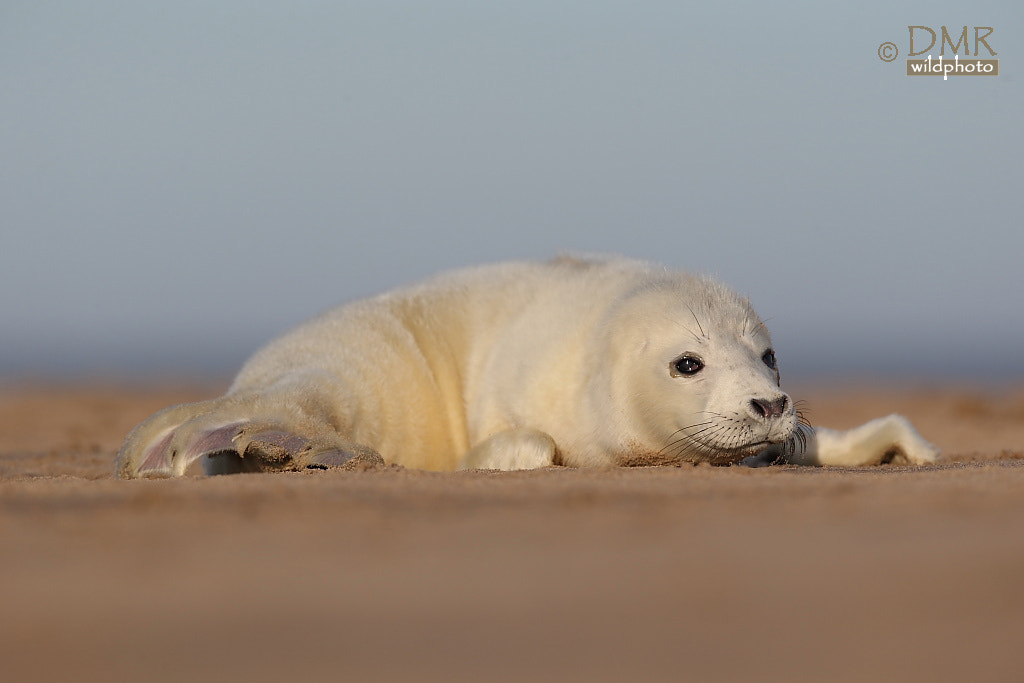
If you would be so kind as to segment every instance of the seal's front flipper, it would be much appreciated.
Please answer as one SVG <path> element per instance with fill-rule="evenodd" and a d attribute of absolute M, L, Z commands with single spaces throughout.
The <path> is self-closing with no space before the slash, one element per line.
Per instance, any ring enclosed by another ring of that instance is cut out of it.
<path fill-rule="evenodd" d="M 903 416 L 892 414 L 869 422 L 849 430 L 812 429 L 801 425 L 800 429 L 804 430 L 806 438 L 798 440 L 797 447 L 785 455 L 787 461 L 794 464 L 846 466 L 860 466 L 887 463 L 920 465 L 935 462 L 939 455 L 939 450 L 924 440 Z"/>
<path fill-rule="evenodd" d="M 508 430 L 492 435 L 469 450 L 460 460 L 456 468 L 460 470 L 471 469 L 516 470 L 534 469 L 554 465 L 557 451 L 555 441 L 547 434 L 535 429 L 521 428 Z"/>

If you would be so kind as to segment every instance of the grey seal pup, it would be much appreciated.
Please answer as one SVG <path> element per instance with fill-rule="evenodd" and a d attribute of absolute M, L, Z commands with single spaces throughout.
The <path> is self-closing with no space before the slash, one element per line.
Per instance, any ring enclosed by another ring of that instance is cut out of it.
<path fill-rule="evenodd" d="M 587 467 L 709 462 L 718 465 L 743 461 L 858 466 L 893 460 L 916 464 L 934 462 L 938 451 L 921 438 L 904 418 L 891 414 L 845 432 L 814 428 L 800 419 L 793 401 L 783 390 L 769 333 L 747 300 L 713 279 L 632 260 L 562 258 L 543 263 L 515 262 L 471 268 L 440 275 L 421 284 L 350 303 L 315 318 L 271 342 L 247 361 L 224 397 L 166 408 L 130 432 L 117 456 L 117 474 L 125 478 L 178 476 L 199 459 L 208 473 L 291 470 L 347 466 L 355 462 L 383 462 L 431 470 L 478 468 L 509 470 L 552 466 Z"/>

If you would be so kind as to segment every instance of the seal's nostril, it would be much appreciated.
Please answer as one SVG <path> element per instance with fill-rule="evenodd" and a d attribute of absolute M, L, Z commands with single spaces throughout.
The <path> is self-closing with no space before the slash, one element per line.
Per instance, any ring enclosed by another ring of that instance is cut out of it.
<path fill-rule="evenodd" d="M 766 416 L 766 411 L 764 406 L 762 402 L 757 399 L 751 399 L 750 404 L 752 410 L 755 415 L 762 418 Z"/>
<path fill-rule="evenodd" d="M 780 416 L 784 413 L 788 405 L 788 396 L 784 395 L 774 400 L 766 399 L 750 399 L 751 412 L 757 417 L 767 419 Z"/>

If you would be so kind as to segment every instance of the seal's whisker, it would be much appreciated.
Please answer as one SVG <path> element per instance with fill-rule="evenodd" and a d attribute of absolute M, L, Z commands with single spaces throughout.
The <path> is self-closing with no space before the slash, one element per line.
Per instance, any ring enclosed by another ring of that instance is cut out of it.
<path fill-rule="evenodd" d="M 766 329 L 766 323 L 773 318 L 767 318 L 763 320 L 760 320 L 756 326 L 751 329 L 749 336 L 753 336 L 759 329 Z"/>
<path fill-rule="evenodd" d="M 739 413 L 726 413 L 706 408 L 695 413 L 705 419 L 675 430 L 657 454 L 667 457 L 677 457 L 699 461 L 730 459 L 730 453 L 737 453 L 737 458 L 755 454 L 759 447 L 753 444 L 765 443 L 755 427 L 747 417 Z M 801 429 L 795 429 L 792 435 L 777 446 L 780 458 L 798 448 L 806 448 L 806 433 Z M 798 424 L 804 424 L 807 420 L 800 420 L 798 415 Z"/>
<path fill-rule="evenodd" d="M 660 455 L 666 450 L 680 443 L 685 443 L 687 439 L 691 438 L 691 435 L 687 433 L 687 430 L 699 427 L 698 434 L 713 425 L 713 421 L 706 421 L 678 429 L 669 438 L 671 439 L 677 435 L 682 434 L 681 438 L 670 442 L 658 452 Z"/>
<path fill-rule="evenodd" d="M 674 324 L 679 326 L 692 336 L 699 342 L 703 342 L 703 338 L 695 333 L 689 328 L 678 321 L 668 316 L 664 316 L 665 319 Z"/>
<path fill-rule="evenodd" d="M 698 318 L 692 308 L 688 304 L 687 308 L 690 312 L 699 328 L 704 339 L 710 340 L 710 338 L 705 331 Z"/>

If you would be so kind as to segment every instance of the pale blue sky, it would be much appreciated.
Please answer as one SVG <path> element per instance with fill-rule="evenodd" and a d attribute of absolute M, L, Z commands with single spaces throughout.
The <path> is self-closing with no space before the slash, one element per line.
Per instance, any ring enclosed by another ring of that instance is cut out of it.
<path fill-rule="evenodd" d="M 277 333 L 327 307 L 456 266 L 512 258 L 545 258 L 560 252 L 613 252 L 715 274 L 750 297 L 773 333 L 783 373 L 835 372 L 949 377 L 1024 378 L 1021 256 L 1024 251 L 1024 6 L 1019 2 L 630 2 L 575 1 L 467 2 L 60 2 L 8 0 L 0 11 L 0 377 L 232 373 L 249 353 Z M 888 39 L 905 52 L 909 25 L 990 26 L 1002 73 L 997 78 L 907 78 L 901 57 L 886 65 L 875 52 Z"/>

